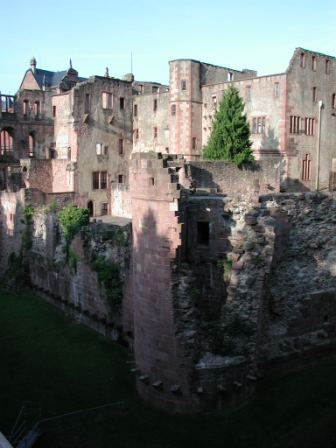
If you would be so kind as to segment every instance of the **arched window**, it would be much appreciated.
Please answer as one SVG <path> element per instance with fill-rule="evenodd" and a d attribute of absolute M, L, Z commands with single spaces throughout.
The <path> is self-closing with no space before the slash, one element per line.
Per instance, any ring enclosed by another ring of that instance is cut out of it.
<path fill-rule="evenodd" d="M 0 151 L 3 156 L 3 154 L 12 153 L 13 151 L 13 133 L 12 129 L 8 128 L 7 129 L 3 129 L 0 134 Z"/>
<path fill-rule="evenodd" d="M 35 153 L 35 136 L 33 132 L 31 132 L 28 137 L 28 153 L 29 157 L 34 157 Z"/>

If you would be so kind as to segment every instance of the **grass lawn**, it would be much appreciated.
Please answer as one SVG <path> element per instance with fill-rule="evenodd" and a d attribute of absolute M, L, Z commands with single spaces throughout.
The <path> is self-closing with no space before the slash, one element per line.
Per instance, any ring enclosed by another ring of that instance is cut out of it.
<path fill-rule="evenodd" d="M 300 372 L 261 384 L 251 402 L 240 410 L 215 416 L 172 416 L 148 408 L 137 399 L 130 370 L 129 357 L 124 349 L 105 338 L 69 320 L 59 311 L 31 293 L 12 295 L 0 290 L 0 431 L 7 433 L 12 426 L 23 401 L 39 403 L 44 417 L 120 400 L 127 401 L 128 412 L 124 415 L 97 418 L 79 428 L 55 432 L 41 439 L 39 447 L 69 447 L 91 448 L 110 447 L 177 448 L 181 447 L 276 448 L 312 447 L 336 448 L 336 361 L 328 361 Z"/>

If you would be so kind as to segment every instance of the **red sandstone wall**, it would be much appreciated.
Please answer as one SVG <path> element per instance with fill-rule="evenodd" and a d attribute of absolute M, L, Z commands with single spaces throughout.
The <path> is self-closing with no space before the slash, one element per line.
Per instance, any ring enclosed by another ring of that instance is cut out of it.
<path fill-rule="evenodd" d="M 168 168 L 163 168 L 163 161 L 158 159 L 146 159 L 144 154 L 136 154 L 131 167 L 131 190 L 133 209 L 133 239 L 134 243 L 132 280 L 134 297 L 134 348 L 138 377 L 137 385 L 139 393 L 146 399 L 157 405 L 170 409 L 180 410 L 192 407 L 188 377 L 188 362 L 176 337 L 172 291 L 172 268 L 176 255 L 176 251 L 180 244 L 180 229 L 176 213 L 179 194 L 175 184 L 171 183 Z M 176 392 L 176 386 L 180 386 L 180 392 Z"/>
<path fill-rule="evenodd" d="M 22 161 L 22 166 L 28 170 L 24 170 L 24 180 L 27 188 L 34 189 L 38 189 L 45 193 L 55 193 L 70 192 L 74 191 L 73 171 L 71 169 L 71 162 L 67 160 L 61 160 L 55 159 L 49 160 L 30 159 Z"/>

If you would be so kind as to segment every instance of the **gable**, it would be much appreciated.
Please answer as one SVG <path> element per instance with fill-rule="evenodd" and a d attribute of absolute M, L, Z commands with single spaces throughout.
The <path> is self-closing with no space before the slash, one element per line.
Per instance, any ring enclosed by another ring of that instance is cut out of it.
<path fill-rule="evenodd" d="M 31 70 L 28 70 L 25 74 L 22 82 L 20 88 L 20 90 L 26 89 L 29 90 L 41 90 Z"/>

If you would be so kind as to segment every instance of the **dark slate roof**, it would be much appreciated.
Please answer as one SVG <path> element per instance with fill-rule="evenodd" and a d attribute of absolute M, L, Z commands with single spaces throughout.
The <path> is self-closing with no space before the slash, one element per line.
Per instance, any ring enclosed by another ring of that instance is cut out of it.
<path fill-rule="evenodd" d="M 54 72 L 37 68 L 36 69 L 34 75 L 35 78 L 40 88 L 42 89 L 44 78 L 45 78 L 46 85 L 49 87 L 54 87 L 59 85 L 63 78 L 67 75 L 68 71 L 69 70 Z M 78 82 L 86 81 L 88 79 L 79 77 L 77 78 Z"/>

